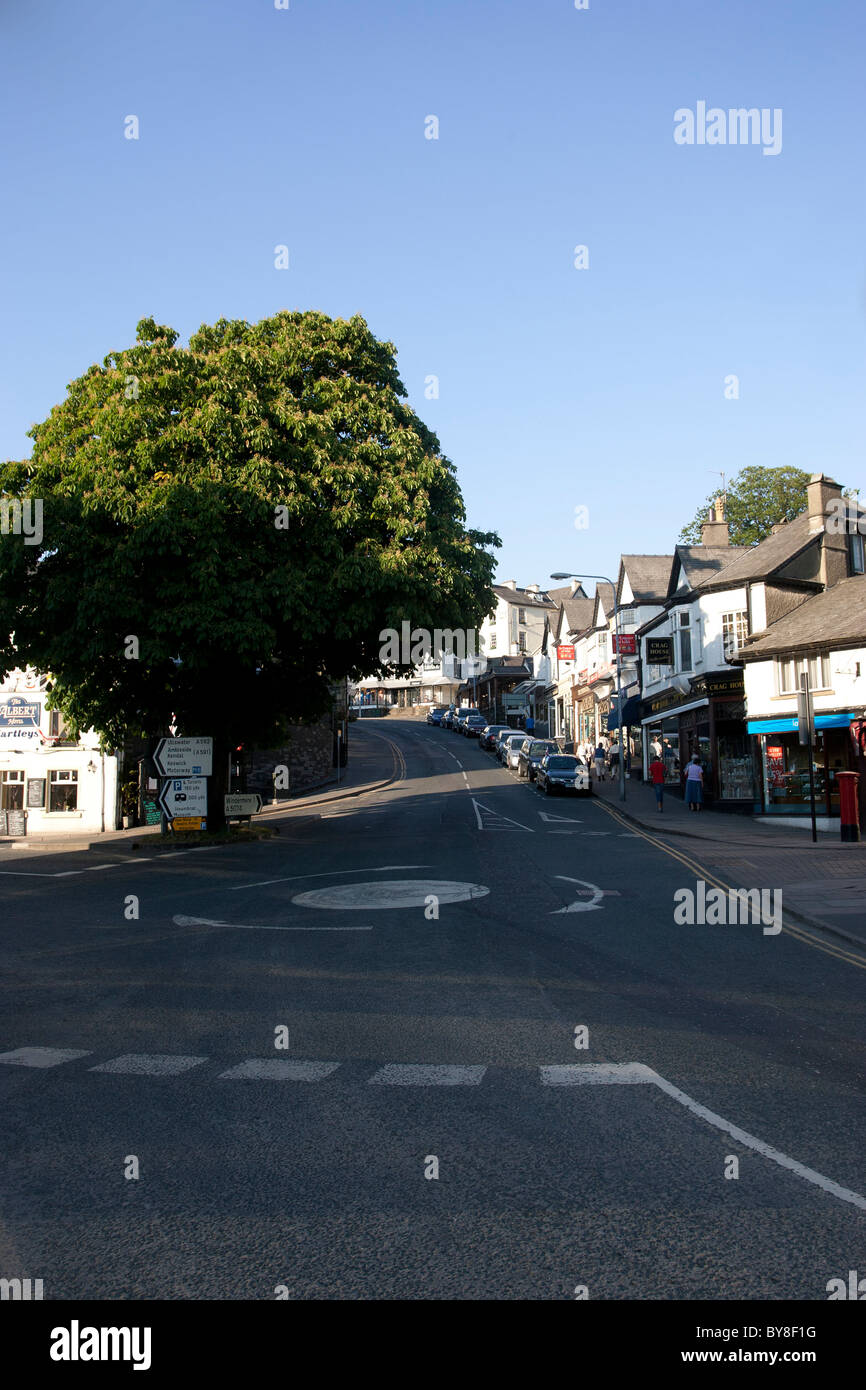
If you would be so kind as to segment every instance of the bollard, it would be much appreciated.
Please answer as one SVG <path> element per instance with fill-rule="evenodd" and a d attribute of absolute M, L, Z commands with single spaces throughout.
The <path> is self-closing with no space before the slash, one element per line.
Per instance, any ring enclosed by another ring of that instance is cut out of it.
<path fill-rule="evenodd" d="M 860 840 L 858 796 L 859 773 L 847 772 L 837 772 L 836 778 L 839 785 L 840 803 L 840 832 L 842 842 L 856 842 Z"/>

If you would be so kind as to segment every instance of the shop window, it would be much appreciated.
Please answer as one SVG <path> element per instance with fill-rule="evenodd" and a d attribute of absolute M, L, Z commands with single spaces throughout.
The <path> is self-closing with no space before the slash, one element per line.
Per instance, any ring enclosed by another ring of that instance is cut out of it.
<path fill-rule="evenodd" d="M 737 611 L 722 614 L 722 627 L 724 656 L 726 660 L 734 659 L 748 636 L 748 621 L 746 611 Z"/>
<path fill-rule="evenodd" d="M 849 535 L 849 549 L 851 570 L 852 574 L 864 574 L 864 539 L 861 534 L 856 533 Z"/>
<path fill-rule="evenodd" d="M 661 757 L 665 768 L 665 783 L 677 785 L 680 781 L 679 736 L 679 718 L 674 715 L 651 726 L 648 731 L 648 753 L 647 764 L 657 756 Z"/>
<path fill-rule="evenodd" d="M 24 806 L 24 771 L 15 769 L 0 773 L 0 810 L 22 810 Z"/>
<path fill-rule="evenodd" d="M 78 808 L 78 773 L 74 770 L 57 770 L 49 772 L 49 797 L 48 812 L 75 812 Z"/>

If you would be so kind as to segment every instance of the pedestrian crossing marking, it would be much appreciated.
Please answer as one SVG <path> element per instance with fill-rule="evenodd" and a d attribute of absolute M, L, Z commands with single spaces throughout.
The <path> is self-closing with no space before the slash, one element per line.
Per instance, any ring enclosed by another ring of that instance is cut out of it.
<path fill-rule="evenodd" d="M 126 1054 L 104 1063 L 88 1068 L 92 1072 L 117 1073 L 135 1075 L 158 1075 L 173 1076 L 191 1069 L 207 1061 L 207 1057 L 154 1054 Z"/>
<path fill-rule="evenodd" d="M 23 1047 L 12 1051 L 0 1054 L 0 1063 L 42 1069 L 60 1065 L 65 1062 L 78 1059 L 91 1054 L 84 1050 L 37 1047 Z"/>
<path fill-rule="evenodd" d="M 479 1085 L 487 1070 L 486 1066 L 446 1065 L 413 1065 L 391 1064 L 383 1067 L 370 1078 L 368 1084 L 411 1086 L 470 1086 Z"/>

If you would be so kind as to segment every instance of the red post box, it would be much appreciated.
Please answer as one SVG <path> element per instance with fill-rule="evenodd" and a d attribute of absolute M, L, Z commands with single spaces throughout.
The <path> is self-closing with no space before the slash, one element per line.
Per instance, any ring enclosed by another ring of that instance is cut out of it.
<path fill-rule="evenodd" d="M 845 771 L 836 773 L 840 797 L 840 823 L 841 841 L 858 842 L 860 837 L 858 802 L 859 773 Z"/>

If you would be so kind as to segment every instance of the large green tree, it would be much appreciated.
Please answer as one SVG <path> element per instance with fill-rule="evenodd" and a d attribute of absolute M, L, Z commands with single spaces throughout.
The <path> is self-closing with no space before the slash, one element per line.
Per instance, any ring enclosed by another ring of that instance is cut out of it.
<path fill-rule="evenodd" d="M 726 493 L 726 517 L 728 521 L 731 543 L 737 545 L 753 545 L 769 535 L 774 524 L 791 520 L 805 509 L 807 502 L 806 489 L 810 476 L 808 472 L 792 466 L 772 467 L 750 466 L 743 469 L 728 483 Z M 680 535 L 680 541 L 687 544 L 699 544 L 701 540 L 701 523 L 707 519 L 709 508 L 715 504 L 718 492 L 709 497 Z"/>
<path fill-rule="evenodd" d="M 455 472 L 434 435 L 407 405 L 392 344 L 376 340 L 361 317 L 335 321 L 318 312 L 281 312 L 256 324 L 222 320 L 198 330 L 184 349 L 173 330 L 144 319 L 133 346 L 110 354 L 70 384 L 66 398 L 32 432 L 32 459 L 0 465 L 0 495 L 41 500 L 44 533 L 38 546 L 13 533 L 0 536 L 0 670 L 29 663 L 55 676 L 54 703 L 77 729 L 94 726 L 113 747 L 129 735 L 162 736 L 175 716 L 180 733 L 215 737 L 214 793 L 219 796 L 224 752 L 238 743 L 268 747 L 279 740 L 289 720 L 313 716 L 327 705 L 329 682 L 379 669 L 380 630 L 387 627 L 456 628 L 477 623 L 490 608 L 496 536 L 468 529 Z M 221 800 L 209 814 L 219 823 Z"/>

